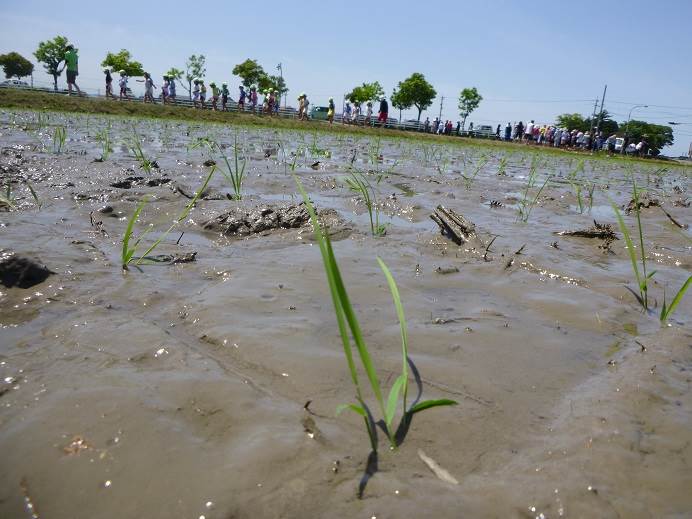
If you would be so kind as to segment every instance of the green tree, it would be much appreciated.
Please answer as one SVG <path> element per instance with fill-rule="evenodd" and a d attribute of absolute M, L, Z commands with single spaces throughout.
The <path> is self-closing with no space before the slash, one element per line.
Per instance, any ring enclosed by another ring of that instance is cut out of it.
<path fill-rule="evenodd" d="M 266 75 L 266 74 L 260 78 L 258 86 L 261 90 L 265 90 L 269 89 L 279 92 L 279 96 L 283 96 L 288 90 L 285 83 L 284 79 L 282 77 L 273 75 Z"/>
<path fill-rule="evenodd" d="M 415 106 L 418 111 L 417 121 L 420 122 L 421 113 L 431 105 L 437 94 L 436 90 L 425 78 L 423 74 L 416 72 L 402 82 L 398 82 L 398 90 L 395 91 L 398 95 L 397 101 L 400 102 L 404 109 Z M 394 98 L 391 103 L 394 105 Z"/>
<path fill-rule="evenodd" d="M 105 59 L 101 63 L 101 67 L 108 67 L 117 72 L 123 69 L 127 75 L 131 77 L 140 77 L 144 75 L 144 70 L 141 63 L 133 60 L 130 52 L 126 49 L 122 49 L 117 53 L 108 52 Z"/>
<path fill-rule="evenodd" d="M 591 118 L 587 119 L 589 123 L 589 128 L 594 128 L 594 132 L 597 125 L 599 125 L 600 131 L 605 135 L 611 135 L 618 132 L 619 128 L 618 123 L 614 120 L 607 110 L 602 110 L 600 118 L 600 125 L 599 122 L 599 117 L 597 114 L 593 122 Z"/>
<path fill-rule="evenodd" d="M 399 122 L 401 122 L 401 111 L 411 107 L 411 104 L 402 93 L 400 90 L 394 89 L 390 98 L 392 106 L 400 111 L 399 118 Z M 398 84 L 401 85 L 401 83 Z"/>
<path fill-rule="evenodd" d="M 595 119 L 585 117 L 577 113 L 570 114 L 566 113 L 556 117 L 556 125 L 570 130 L 574 129 L 585 132 L 594 130 L 599 122 L 598 114 Z M 602 111 L 600 119 L 600 128 L 604 135 L 611 135 L 618 131 L 618 124 L 613 119 L 606 109 Z"/>
<path fill-rule="evenodd" d="M 43 64 L 46 71 L 49 75 L 53 76 L 54 82 L 54 88 L 57 92 L 57 80 L 62 71 L 57 68 L 64 59 L 66 48 L 69 43 L 67 38 L 63 36 L 56 36 L 51 40 L 43 41 L 39 43 L 37 50 L 33 53 L 39 63 Z"/>
<path fill-rule="evenodd" d="M 192 54 L 188 59 L 186 63 L 186 67 L 185 78 L 187 82 L 187 87 L 184 86 L 188 92 L 191 100 L 192 92 L 192 84 L 195 78 L 203 79 L 206 73 L 206 59 L 204 55 L 196 55 Z"/>
<path fill-rule="evenodd" d="M 567 129 L 567 130 L 589 131 L 591 127 L 591 120 L 585 118 L 581 115 L 577 113 L 565 113 L 556 117 L 556 126 Z"/>
<path fill-rule="evenodd" d="M 460 115 L 462 118 L 462 131 L 464 128 L 466 119 L 479 105 L 483 98 L 477 91 L 476 86 L 471 88 L 464 88 L 460 93 L 458 106 Z"/>
<path fill-rule="evenodd" d="M 619 133 L 623 136 L 627 136 L 630 142 L 638 142 L 643 139 L 648 143 L 651 155 L 656 156 L 660 154 L 662 148 L 668 145 L 672 145 L 674 141 L 673 129 L 670 126 L 654 124 L 636 120 L 631 120 L 628 122 L 622 123 L 619 128 Z"/>
<path fill-rule="evenodd" d="M 352 91 L 346 94 L 346 99 L 353 103 L 358 103 L 362 104 L 370 101 L 374 101 L 380 98 L 384 95 L 384 91 L 378 81 L 371 83 L 363 83 L 362 85 L 354 87 Z"/>
<path fill-rule="evenodd" d="M 17 77 L 18 79 L 33 74 L 34 65 L 20 54 L 16 52 L 11 52 L 7 54 L 0 55 L 0 65 L 2 65 L 6 78 Z"/>
<path fill-rule="evenodd" d="M 169 77 L 172 80 L 176 80 L 182 84 L 182 79 L 185 73 L 185 72 L 181 70 L 174 67 L 171 67 L 166 73 L 165 75 Z"/>
<path fill-rule="evenodd" d="M 235 66 L 232 71 L 233 75 L 240 77 L 242 80 L 242 84 L 247 88 L 256 85 L 262 90 L 269 88 L 269 77 L 261 65 L 259 65 L 257 61 L 248 58 L 243 62 Z"/>

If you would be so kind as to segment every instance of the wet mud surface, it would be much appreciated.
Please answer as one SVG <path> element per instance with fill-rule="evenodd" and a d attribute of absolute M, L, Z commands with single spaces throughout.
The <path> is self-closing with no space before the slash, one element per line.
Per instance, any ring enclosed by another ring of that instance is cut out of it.
<path fill-rule="evenodd" d="M 667 325 L 643 311 L 625 285 L 635 288 L 630 261 L 609 200 L 625 209 L 632 199 L 631 176 L 648 195 L 641 209 L 649 268 L 657 270 L 649 291 L 653 307 L 672 296 L 688 277 L 692 262 L 689 222 L 689 169 L 536 153 L 530 148 L 513 150 L 212 125 L 4 111 L 0 118 L 2 194 L 10 184 L 9 204 L 0 202 L 0 256 L 29 258 L 53 273 L 29 288 L 0 285 L 0 516 L 54 518 L 199 517 L 683 517 L 692 509 L 692 374 L 692 296 L 684 299 Z M 400 369 L 399 323 L 376 256 L 385 259 L 399 286 L 409 326 L 410 355 L 420 370 L 426 397 L 456 399 L 459 405 L 418 414 L 403 445 L 394 453 L 381 441 L 379 468 L 359 500 L 356 492 L 370 449 L 362 421 L 346 413 L 334 416 L 337 405 L 353 401 L 354 393 L 341 346 L 321 258 L 291 173 L 296 173 L 329 227 L 340 267 L 384 386 L 390 388 Z M 148 197 L 133 232 L 148 246 L 178 218 L 223 152 L 233 161 L 235 138 L 247 163 L 241 201 L 219 170 L 193 209 L 153 252 L 171 260 L 121 268 L 121 241 L 131 216 L 144 196 Z M 355 169 L 371 181 L 386 235 L 373 238 L 365 203 L 343 181 Z M 457 243 L 430 218 L 436 212 L 466 237 Z M 133 152 L 133 139 L 158 167 L 142 169 Z M 440 479 L 422 459 L 432 459 L 459 484 Z M 219 150 L 197 145 L 200 138 L 216 140 Z M 100 162 L 106 139 L 113 150 Z M 634 213 L 623 217 L 634 232 Z M 54 131 L 66 127 L 64 144 Z"/>

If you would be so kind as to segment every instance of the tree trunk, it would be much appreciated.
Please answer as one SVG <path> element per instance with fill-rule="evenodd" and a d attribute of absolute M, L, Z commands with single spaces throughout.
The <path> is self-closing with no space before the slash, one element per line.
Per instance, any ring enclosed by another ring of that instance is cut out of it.
<path fill-rule="evenodd" d="M 57 81 L 58 76 L 57 74 L 53 74 L 54 82 L 54 91 L 58 92 L 56 91 L 58 90 Z"/>
<path fill-rule="evenodd" d="M 468 115 L 464 115 L 462 119 L 461 130 L 464 131 L 465 127 L 465 122 Z"/>
<path fill-rule="evenodd" d="M 418 109 L 418 116 L 417 121 L 419 125 L 420 123 L 420 119 L 422 111 L 422 108 L 418 106 L 415 107 Z"/>

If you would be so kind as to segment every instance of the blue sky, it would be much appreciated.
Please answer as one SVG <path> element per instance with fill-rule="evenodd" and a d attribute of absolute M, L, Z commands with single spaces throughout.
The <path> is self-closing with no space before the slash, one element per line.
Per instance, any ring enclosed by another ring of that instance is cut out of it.
<path fill-rule="evenodd" d="M 81 4 L 30 0 L 0 0 L 0 53 L 16 50 L 31 60 L 38 41 L 63 33 L 80 49 L 80 85 L 94 91 L 104 85 L 99 65 L 107 52 L 126 48 L 158 79 L 171 65 L 182 69 L 189 54 L 206 54 L 208 80 L 228 81 L 234 95 L 239 81 L 231 73 L 233 66 L 247 58 L 257 59 L 271 73 L 282 62 L 291 100 L 304 90 L 316 105 L 324 104 L 330 95 L 337 99 L 360 82 L 378 80 L 389 94 L 398 82 L 414 72 L 422 72 L 438 91 L 438 98 L 424 116 L 436 117 L 440 108 L 440 97 L 444 95 L 443 118 L 459 119 L 456 107 L 459 90 L 474 85 L 485 98 L 468 122 L 496 125 L 518 120 L 554 121 L 555 115 L 565 112 L 591 113 L 607 82 L 606 108 L 622 121 L 636 103 L 650 106 L 635 110 L 634 117 L 656 123 L 671 121 L 688 123 L 675 128 L 676 144 L 665 153 L 686 154 L 692 138 L 692 69 L 690 65 L 692 0 L 678 0 L 609 2 L 586 0 L 576 2 L 488 0 L 481 2 L 454 1 L 446 2 L 397 0 L 334 2 L 329 0 L 292 2 L 269 0 L 261 2 L 85 2 Z M 48 84 L 51 80 L 39 65 L 34 75 L 35 82 Z M 414 111 L 403 116 L 415 118 Z"/>

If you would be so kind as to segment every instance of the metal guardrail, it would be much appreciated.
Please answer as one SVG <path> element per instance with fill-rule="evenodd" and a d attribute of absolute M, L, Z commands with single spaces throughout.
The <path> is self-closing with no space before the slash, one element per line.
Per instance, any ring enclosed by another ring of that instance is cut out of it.
<path fill-rule="evenodd" d="M 425 123 L 413 121 L 394 122 L 389 118 L 384 128 L 426 133 Z M 51 88 L 7 85 L 0 84 L 0 89 L 18 89 L 60 95 L 67 95 L 68 91 L 64 89 L 55 90 Z M 356 122 L 346 121 L 345 125 L 380 127 L 375 113 L 368 124 L 365 116 L 361 114 Z M 294 108 L 288 107 L 278 109 L 278 116 L 285 118 L 297 118 L 299 112 Z M 182 97 L 176 97 L 175 103 L 170 103 L 170 106 L 177 106 L 195 108 L 194 102 L 186 96 Z M 266 116 L 260 104 L 254 110 L 247 102 L 242 112 L 259 116 Z M 459 132 L 459 136 L 492 139 L 496 139 L 495 135 L 478 135 L 466 130 Z M 113 99 L 119 102 L 143 102 L 143 96 L 131 96 L 121 101 L 116 94 Z M 227 104 L 227 112 L 238 112 L 238 102 L 229 98 Z M 92 99 L 110 99 L 104 95 L 96 94 L 87 94 L 83 93 L 81 97 Z M 334 123 L 343 124 L 343 114 L 335 114 Z M 210 98 L 205 101 L 205 109 L 212 110 Z M 158 96 L 153 104 L 162 104 L 162 100 Z M 458 136 L 454 128 L 449 136 Z M 217 103 L 220 111 L 221 103 L 220 97 Z M 430 126 L 427 133 L 432 133 Z M 273 116 L 277 115 L 276 111 Z"/>

